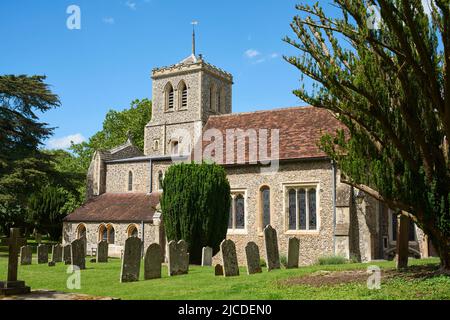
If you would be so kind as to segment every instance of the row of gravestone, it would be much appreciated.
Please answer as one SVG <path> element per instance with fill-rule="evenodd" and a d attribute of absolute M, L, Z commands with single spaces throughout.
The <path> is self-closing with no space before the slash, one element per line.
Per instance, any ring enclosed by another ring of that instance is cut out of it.
<path fill-rule="evenodd" d="M 122 282 L 131 282 L 139 280 L 142 248 L 142 242 L 139 238 L 131 237 L 125 241 L 125 245 L 123 253 L 120 280 Z M 168 245 L 168 270 L 169 276 L 173 276 L 187 274 L 189 269 L 189 261 L 188 244 L 183 240 L 177 241 L 170 241 Z M 162 264 L 164 260 L 163 250 L 159 244 L 153 243 L 146 250 L 144 258 L 144 279 L 147 280 L 161 278 L 162 268 Z"/>
<path fill-rule="evenodd" d="M 85 269 L 85 262 L 86 250 L 85 239 L 84 238 L 71 241 L 73 243 L 62 246 L 58 244 L 52 246 L 52 257 L 50 261 L 48 260 L 49 252 L 49 246 L 42 244 L 38 245 L 37 250 L 37 264 L 48 264 L 49 266 L 53 266 L 59 262 L 64 262 L 66 265 L 71 264 L 76 266 L 80 269 Z M 103 263 L 108 261 L 108 244 L 105 240 L 98 243 L 96 262 Z M 20 261 L 21 265 L 28 265 L 32 264 L 32 247 L 28 245 L 21 247 L 20 254 Z"/>
<path fill-rule="evenodd" d="M 223 240 L 220 246 L 223 266 L 219 265 L 216 265 L 215 272 L 216 275 L 223 275 L 226 277 L 239 275 L 239 269 L 235 243 L 231 240 Z M 264 230 L 264 242 L 266 254 L 266 260 L 268 271 L 281 268 L 277 236 L 277 232 L 269 224 Z M 261 273 L 259 246 L 254 242 L 249 242 L 245 248 L 247 267 L 247 273 L 249 274 Z M 290 237 L 288 243 L 287 268 L 297 268 L 299 264 L 299 239 L 295 237 Z"/>

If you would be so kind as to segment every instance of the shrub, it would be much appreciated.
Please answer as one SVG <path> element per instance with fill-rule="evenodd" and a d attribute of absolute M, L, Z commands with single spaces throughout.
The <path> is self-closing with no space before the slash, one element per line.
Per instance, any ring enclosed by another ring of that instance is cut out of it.
<path fill-rule="evenodd" d="M 280 257 L 280 261 L 281 265 L 285 267 L 286 269 L 287 267 L 287 257 L 285 255 L 281 255 Z"/>
<path fill-rule="evenodd" d="M 264 268 L 267 267 L 266 261 L 262 258 L 260 258 L 260 267 Z"/>
<path fill-rule="evenodd" d="M 224 168 L 215 164 L 187 164 L 183 163 L 171 166 L 166 173 L 163 183 L 163 193 L 161 199 L 161 207 L 164 217 L 165 231 L 169 241 L 173 240 L 178 241 L 182 239 L 189 244 L 190 262 L 194 264 L 200 264 L 202 247 L 207 246 L 213 248 L 213 254 L 217 254 L 221 242 L 226 236 L 231 202 L 230 187 Z"/>
<path fill-rule="evenodd" d="M 318 264 L 321 265 L 330 265 L 343 264 L 347 263 L 347 259 L 345 257 L 339 256 L 323 256 L 318 259 Z"/>

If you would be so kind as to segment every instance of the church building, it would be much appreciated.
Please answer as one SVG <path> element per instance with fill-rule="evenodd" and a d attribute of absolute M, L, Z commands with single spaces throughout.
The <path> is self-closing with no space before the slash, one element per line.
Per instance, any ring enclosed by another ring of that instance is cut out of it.
<path fill-rule="evenodd" d="M 397 217 L 383 204 L 341 182 L 338 168 L 317 145 L 320 139 L 325 133 L 333 133 L 342 126 L 329 111 L 313 107 L 295 107 L 243 113 L 232 113 L 232 97 L 233 75 L 209 63 L 200 55 L 193 54 L 175 65 L 153 69 L 152 74 L 152 118 L 145 128 L 145 144 L 143 152 L 133 145 L 132 137 L 123 145 L 110 150 L 99 150 L 95 152 L 87 175 L 88 199 L 82 206 L 66 217 L 63 226 L 64 243 L 86 236 L 88 253 L 101 239 L 109 242 L 109 254 L 120 258 L 126 238 L 135 236 L 141 238 L 145 249 L 152 243 L 158 243 L 165 247 L 164 218 L 158 207 L 165 172 L 172 163 L 188 159 L 200 148 L 200 155 L 211 149 L 214 160 L 226 169 L 231 188 L 232 203 L 227 237 L 236 243 L 239 263 L 245 265 L 245 246 L 250 240 L 257 243 L 264 258 L 263 228 L 269 224 L 277 230 L 281 257 L 286 256 L 288 239 L 293 236 L 300 238 L 300 265 L 314 264 L 321 256 L 338 255 L 362 261 L 391 258 L 395 255 Z M 412 224 L 409 246 L 411 256 L 428 257 L 428 242 L 419 228 Z"/>

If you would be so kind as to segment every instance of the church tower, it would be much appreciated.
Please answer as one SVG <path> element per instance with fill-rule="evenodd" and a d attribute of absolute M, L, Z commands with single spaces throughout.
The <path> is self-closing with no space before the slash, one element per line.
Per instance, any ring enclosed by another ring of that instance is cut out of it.
<path fill-rule="evenodd" d="M 228 114 L 232 112 L 232 89 L 233 79 L 231 74 L 206 62 L 201 55 L 195 56 L 195 42 L 193 41 L 193 51 L 191 55 L 179 63 L 166 67 L 157 68 L 152 71 L 152 87 L 153 91 L 152 104 L 152 118 L 145 128 L 145 139 L 144 152 L 146 156 L 165 156 L 177 154 L 186 155 L 190 153 L 209 116 L 214 115 Z"/>

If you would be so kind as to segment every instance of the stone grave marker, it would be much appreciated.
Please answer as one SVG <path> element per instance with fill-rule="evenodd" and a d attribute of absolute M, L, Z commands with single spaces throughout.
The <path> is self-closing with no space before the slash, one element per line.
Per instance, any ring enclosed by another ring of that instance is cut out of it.
<path fill-rule="evenodd" d="M 288 241 L 288 247 L 287 268 L 298 268 L 299 264 L 299 239 L 295 237 L 290 237 Z"/>
<path fill-rule="evenodd" d="M 136 237 L 129 237 L 125 242 L 123 258 L 122 259 L 122 263 L 120 279 L 122 283 L 126 282 L 130 282 L 139 281 L 140 269 L 141 258 L 142 248 L 142 242 L 140 238 Z"/>
<path fill-rule="evenodd" d="M 223 276 L 223 268 L 221 264 L 216 264 L 215 267 L 215 276 Z"/>
<path fill-rule="evenodd" d="M 208 247 L 203 247 L 202 252 L 202 266 L 212 266 L 212 255 L 213 251 L 212 248 L 207 246 Z"/>
<path fill-rule="evenodd" d="M 277 234 L 276 230 L 269 225 L 264 228 L 264 240 L 266 252 L 266 259 L 268 271 L 281 268 L 280 261 L 278 243 Z"/>
<path fill-rule="evenodd" d="M 180 275 L 188 273 L 189 263 L 189 258 L 188 247 L 187 243 L 183 240 L 176 242 L 173 240 L 168 243 L 168 262 L 169 276 L 173 276 Z"/>
<path fill-rule="evenodd" d="M 235 276 L 239 276 L 239 271 L 237 258 L 236 249 L 234 242 L 231 240 L 223 240 L 220 246 L 222 257 L 223 269 L 225 278 L 226 277 Z"/>
<path fill-rule="evenodd" d="M 249 275 L 257 273 L 261 273 L 262 271 L 260 264 L 260 257 L 259 248 L 255 242 L 250 242 L 246 245 L 245 249 L 246 255 L 247 268 L 247 272 Z"/>
<path fill-rule="evenodd" d="M 63 246 L 63 262 L 67 265 L 71 264 L 71 244 L 67 244 Z"/>
<path fill-rule="evenodd" d="M 161 274 L 162 258 L 161 260 L 162 253 L 162 249 L 160 245 L 156 243 L 153 243 L 147 248 L 144 261 L 144 279 L 147 280 L 161 278 Z"/>
<path fill-rule="evenodd" d="M 83 239 L 77 239 L 71 242 L 71 264 L 75 266 L 78 266 L 80 270 L 84 270 L 86 267 L 86 260 L 85 243 Z"/>
<path fill-rule="evenodd" d="M 56 262 L 54 263 L 62 262 L 62 246 L 59 244 L 57 244 L 52 246 L 52 257 L 51 261 Z"/>
<path fill-rule="evenodd" d="M 107 263 L 108 261 L 108 252 L 109 246 L 107 242 L 107 241 L 102 240 L 104 241 L 100 241 L 97 246 L 96 258 L 96 262 L 99 263 Z"/>
<path fill-rule="evenodd" d="M 20 252 L 20 264 L 23 265 L 31 265 L 32 263 L 32 247 L 28 245 L 24 246 L 22 246 Z"/>
<path fill-rule="evenodd" d="M 37 248 L 37 254 L 38 264 L 47 264 L 48 262 L 48 257 L 49 253 L 48 250 L 48 246 L 44 244 L 39 244 Z"/>

